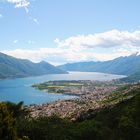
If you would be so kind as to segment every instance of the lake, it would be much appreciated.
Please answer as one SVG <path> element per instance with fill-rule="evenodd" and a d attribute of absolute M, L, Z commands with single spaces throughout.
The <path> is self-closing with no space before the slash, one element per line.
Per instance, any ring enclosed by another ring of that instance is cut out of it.
<path fill-rule="evenodd" d="M 68 74 L 59 74 L 45 75 L 41 76 L 24 78 L 10 79 L 0 80 L 0 101 L 9 101 L 14 102 L 16 103 L 20 101 L 24 101 L 25 104 L 36 104 L 47 103 L 58 100 L 59 99 L 66 99 L 75 98 L 75 96 L 66 95 L 58 94 L 51 94 L 41 91 L 35 89 L 30 86 L 37 83 L 41 83 L 46 81 L 55 80 L 94 80 L 105 81 L 121 78 L 126 76 L 120 75 L 116 75 L 100 73 L 90 72 L 71 72 Z"/>

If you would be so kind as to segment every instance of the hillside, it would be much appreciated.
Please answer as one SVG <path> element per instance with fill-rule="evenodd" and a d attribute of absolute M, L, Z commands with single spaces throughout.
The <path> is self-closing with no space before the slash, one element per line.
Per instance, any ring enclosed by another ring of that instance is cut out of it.
<path fill-rule="evenodd" d="M 137 72 L 125 78 L 120 79 L 119 81 L 121 82 L 125 82 L 130 83 L 139 82 L 140 80 L 140 72 Z"/>
<path fill-rule="evenodd" d="M 1 111 L 0 113 L 1 117 L 0 118 L 1 126 L 0 130 L 5 133 L 0 133 L 0 139 L 13 138 L 18 137 L 28 140 L 94 140 L 139 140 L 140 138 L 140 89 L 138 84 L 136 89 L 128 92 L 128 96 L 132 95 L 129 99 L 122 101 L 114 106 L 107 107 L 99 110 L 92 114 L 90 118 L 86 119 L 79 120 L 72 122 L 66 119 L 61 119 L 56 116 L 39 118 L 37 119 L 29 119 L 24 115 L 28 113 L 27 109 L 22 107 L 22 102 L 16 105 L 9 103 L 0 103 L 0 107 Z M 92 112 L 89 110 L 85 115 L 90 115 L 88 114 Z M 112 102 L 112 98 L 106 101 L 108 102 Z M 126 98 L 127 94 L 121 94 Z M 118 99 L 118 95 L 116 99 L 114 94 L 114 100 Z"/>
<path fill-rule="evenodd" d="M 46 74 L 59 74 L 68 73 L 66 72 L 65 71 L 55 67 L 55 66 L 52 65 L 48 63 L 43 61 L 39 63 L 34 63 L 28 60 L 18 59 L 11 56 L 5 55 L 7 54 L 0 53 L 0 78 L 10 78 L 21 77 L 34 76 Z"/>
<path fill-rule="evenodd" d="M 100 72 L 114 74 L 126 75 L 130 75 L 136 73 L 136 72 L 140 72 L 140 55 L 137 55 L 137 53 L 135 54 L 133 54 L 129 56 L 124 57 L 120 57 L 113 60 L 101 62 L 100 61 L 98 62 L 90 61 L 92 62 L 87 62 L 71 63 L 70 65 L 70 63 L 58 66 L 58 68 L 60 68 L 67 71 L 77 71 L 94 72 Z"/>

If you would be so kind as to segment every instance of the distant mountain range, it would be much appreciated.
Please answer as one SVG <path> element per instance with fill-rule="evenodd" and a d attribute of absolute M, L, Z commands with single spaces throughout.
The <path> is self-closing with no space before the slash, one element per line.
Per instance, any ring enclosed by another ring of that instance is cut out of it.
<path fill-rule="evenodd" d="M 6 55 L 7 54 L 0 53 L 0 78 L 13 78 L 20 77 L 35 76 L 47 74 L 63 74 L 67 73 L 67 72 L 56 67 L 44 61 L 43 61 L 39 63 L 34 63 L 28 60 L 14 58 L 14 57 Z"/>
<path fill-rule="evenodd" d="M 11 56 L 5 55 L 7 54 L 0 53 L 0 78 L 16 78 L 20 77 L 37 76 L 47 74 L 64 74 L 68 73 L 65 71 L 73 71 L 92 72 L 100 72 L 114 74 L 126 75 L 129 77 L 122 79 L 125 81 L 135 82 L 140 80 L 140 55 L 137 53 L 133 54 L 129 56 L 124 57 L 120 57 L 113 60 L 101 62 L 102 61 L 95 62 L 93 61 L 87 62 L 69 63 L 56 67 L 44 61 L 43 61 L 39 63 L 34 63 L 28 60 L 15 58 Z"/>
<path fill-rule="evenodd" d="M 130 55 L 131 56 L 121 57 L 117 58 L 113 60 L 101 62 L 102 61 L 94 62 L 95 61 L 85 62 L 73 63 L 69 63 L 62 65 L 61 65 L 57 67 L 67 71 L 75 71 L 92 72 L 100 72 L 114 74 L 125 75 L 130 76 L 128 75 L 133 75 L 135 72 L 137 76 L 140 72 L 140 55 L 137 53 L 134 54 Z"/>

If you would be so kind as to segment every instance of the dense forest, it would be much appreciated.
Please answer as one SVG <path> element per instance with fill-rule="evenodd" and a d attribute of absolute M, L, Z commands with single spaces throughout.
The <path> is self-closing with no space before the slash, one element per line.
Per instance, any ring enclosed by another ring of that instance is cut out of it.
<path fill-rule="evenodd" d="M 103 109 L 99 112 L 95 113 L 90 119 L 84 120 L 78 120 L 74 122 L 68 121 L 70 120 L 61 119 L 56 116 L 41 118 L 35 119 L 31 119 L 29 115 L 28 109 L 24 108 L 22 101 L 18 104 L 8 103 L 10 102 L 4 103 L 0 103 L 0 140 L 139 140 L 140 138 L 140 97 L 139 90 L 136 90 L 137 94 L 132 98 L 122 102 L 113 107 Z"/>

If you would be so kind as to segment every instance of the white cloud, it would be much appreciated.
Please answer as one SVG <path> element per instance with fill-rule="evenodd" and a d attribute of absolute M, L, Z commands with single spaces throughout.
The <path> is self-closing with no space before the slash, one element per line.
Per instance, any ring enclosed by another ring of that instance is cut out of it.
<path fill-rule="evenodd" d="M 30 16 L 29 19 L 33 21 L 35 24 L 39 25 L 39 23 L 38 19 Z"/>
<path fill-rule="evenodd" d="M 29 40 L 28 39 L 28 44 L 35 44 L 35 41 Z"/>
<path fill-rule="evenodd" d="M 2 52 L 15 57 L 25 59 L 30 59 L 31 61 L 38 62 L 42 60 L 45 60 L 50 62 L 54 64 L 58 64 L 67 62 L 86 61 L 90 59 L 95 60 L 95 58 L 93 54 L 89 52 L 79 52 L 79 53 L 65 49 L 57 48 L 40 48 L 38 49 L 23 49 L 7 50 L 0 51 Z"/>
<path fill-rule="evenodd" d="M 14 44 L 18 43 L 18 40 L 14 40 L 13 42 Z"/>
<path fill-rule="evenodd" d="M 26 12 L 29 16 L 29 20 L 30 19 L 35 23 L 38 25 L 39 25 L 39 23 L 38 19 L 33 17 L 30 15 L 29 14 L 29 7 L 31 3 L 29 2 L 34 0 L 4 0 L 2 1 L 7 2 L 14 5 L 15 8 L 24 8 Z M 1 13 L 0 15 L 0 19 L 2 17 Z"/>
<path fill-rule="evenodd" d="M 44 60 L 48 61 L 54 64 L 57 64 L 69 62 L 90 61 L 95 60 L 99 60 L 104 61 L 113 59 L 122 56 L 127 56 L 138 51 L 139 53 L 140 51 L 140 31 L 136 31 L 132 32 L 115 30 L 112 30 L 107 32 L 90 35 L 84 36 L 86 35 L 80 35 L 68 38 L 64 40 L 60 41 L 59 39 L 55 39 L 55 43 L 57 44 L 57 47 L 53 48 L 48 48 L 28 49 L 23 49 L 7 50 L 3 50 L 2 52 L 13 56 L 18 58 L 29 59 L 35 62 L 40 62 L 38 61 Z M 34 41 L 29 40 L 28 43 L 29 45 L 34 44 Z"/>
<path fill-rule="evenodd" d="M 37 24 L 39 25 L 39 21 L 35 18 L 33 18 L 33 21 Z"/>
<path fill-rule="evenodd" d="M 25 9 L 26 13 L 29 13 L 29 10 L 26 6 Z"/>
<path fill-rule="evenodd" d="M 30 4 L 29 0 L 5 0 L 5 1 L 14 5 L 16 9 L 17 8 L 24 8 L 27 14 L 29 11 L 29 9 L 28 8 Z"/>
<path fill-rule="evenodd" d="M 0 14 L 0 18 L 3 18 L 3 16 L 4 15 Z"/>
<path fill-rule="evenodd" d="M 31 3 L 27 0 L 8 0 L 6 1 L 15 5 L 15 8 L 21 8 L 22 7 L 27 8 L 30 4 Z"/>
<path fill-rule="evenodd" d="M 45 60 L 51 63 L 56 64 L 61 64 L 69 62 L 89 61 L 94 61 L 99 60 L 104 61 L 109 60 L 122 56 L 127 56 L 131 54 L 133 52 L 129 51 L 128 52 L 124 49 L 125 50 L 121 49 L 118 50 L 114 53 L 98 53 L 91 51 L 75 51 L 70 49 L 54 48 L 40 48 L 38 49 L 23 49 L 7 50 L 3 50 L 2 52 L 15 57 L 24 59 L 28 59 L 35 62 L 38 62 L 42 60 Z"/>
<path fill-rule="evenodd" d="M 127 31 L 111 30 L 106 32 L 94 34 L 84 35 L 73 36 L 64 40 L 60 41 L 61 40 L 57 39 L 55 41 L 59 46 L 60 47 L 67 47 L 76 48 L 85 49 L 89 48 L 91 49 L 99 47 L 107 48 L 121 46 L 129 46 L 140 47 L 140 31 L 129 32 Z"/>

